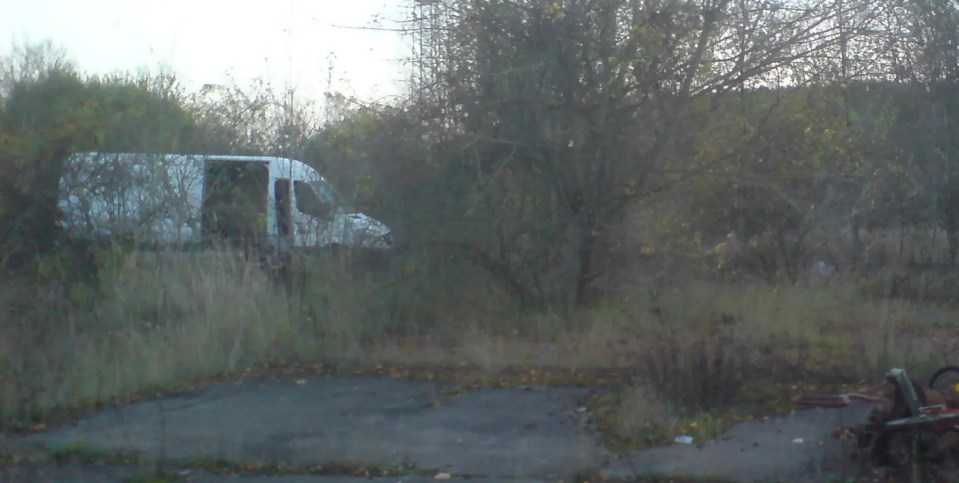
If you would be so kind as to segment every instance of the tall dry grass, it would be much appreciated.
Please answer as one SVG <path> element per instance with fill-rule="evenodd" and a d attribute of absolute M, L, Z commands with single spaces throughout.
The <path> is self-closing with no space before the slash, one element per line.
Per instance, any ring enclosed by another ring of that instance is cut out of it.
<path fill-rule="evenodd" d="M 883 376 L 890 367 L 903 367 L 923 385 L 936 368 L 959 363 L 959 337 L 956 332 L 959 309 L 908 300 L 880 299 L 864 295 L 856 284 L 844 282 L 824 285 L 809 284 L 785 287 L 697 283 L 656 293 L 643 292 L 633 297 L 607 301 L 602 310 L 592 311 L 583 334 L 567 336 L 611 358 L 615 348 L 633 371 L 633 380 L 615 393 L 598 417 L 603 429 L 613 442 L 627 446 L 666 443 L 677 434 L 695 434 L 697 441 L 717 437 L 731 420 L 728 415 L 756 415 L 794 408 L 789 397 L 811 391 L 842 391 L 864 389 L 882 381 Z M 600 340 L 625 340 L 629 344 L 603 345 Z"/>
<path fill-rule="evenodd" d="M 889 366 L 900 365 L 921 376 L 939 365 L 959 363 L 959 345 L 952 336 L 959 311 L 949 307 L 865 296 L 854 282 L 775 287 L 764 284 L 729 284 L 694 282 L 656 290 L 631 289 L 608 297 L 599 306 L 570 313 L 529 314 L 510 311 L 505 295 L 480 284 L 475 274 L 444 273 L 416 259 L 398 260 L 388 271 L 353 270 L 336 257 L 314 256 L 299 260 L 288 284 L 281 283 L 257 266 L 225 251 L 188 254 L 111 252 L 100 258 L 99 286 L 38 286 L 7 278 L 0 289 L 0 421 L 9 425 L 41 420 L 48 411 L 111 401 L 148 390 L 167 388 L 192 379 L 235 373 L 257 365 L 302 363 L 383 364 L 471 367 L 491 374 L 512 368 L 633 369 L 637 386 L 647 387 L 670 405 L 688 405 L 692 411 L 734 403 L 759 380 L 820 378 L 838 381 L 868 381 L 881 376 Z"/>
<path fill-rule="evenodd" d="M 0 327 L 0 418 L 6 424 L 40 420 L 47 411 L 108 401 L 144 391 L 168 387 L 193 379 L 237 372 L 257 365 L 325 362 L 361 345 L 371 337 L 385 333 L 396 323 L 393 304 L 398 298 L 388 285 L 352 275 L 340 265 L 314 258 L 298 261 L 295 290 L 288 290 L 257 265 L 224 250 L 190 254 L 158 253 L 112 253 L 102 258 L 99 287 L 54 285 L 39 287 L 8 279 L 0 290 L 0 309 L 4 322 Z"/>
<path fill-rule="evenodd" d="M 745 348 L 737 353 L 758 352 L 758 363 L 764 368 L 774 361 L 810 370 L 819 369 L 836 373 L 834 365 L 839 364 L 839 375 L 849 378 L 869 377 L 889 365 L 925 365 L 959 361 L 959 338 L 952 337 L 959 315 L 956 307 L 899 299 L 878 299 L 863 295 L 859 285 L 850 281 L 826 285 L 810 284 L 777 287 L 764 284 L 731 284 L 694 282 L 655 293 L 645 292 L 607 302 L 601 310 L 593 311 L 584 336 L 603 339 L 630 337 L 649 340 L 653 346 L 686 345 L 690 354 L 704 340 L 707 345 Z"/>

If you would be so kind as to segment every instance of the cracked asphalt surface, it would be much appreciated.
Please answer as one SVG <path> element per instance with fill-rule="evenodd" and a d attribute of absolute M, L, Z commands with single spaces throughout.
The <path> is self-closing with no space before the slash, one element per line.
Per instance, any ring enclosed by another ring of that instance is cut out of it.
<path fill-rule="evenodd" d="M 737 481 L 816 481 L 841 469 L 844 459 L 832 432 L 863 419 L 869 408 L 861 404 L 844 410 L 811 410 L 780 418 L 744 423 L 730 429 L 720 440 L 702 445 L 677 445 L 618 455 L 604 447 L 586 426 L 581 405 L 586 389 L 555 387 L 532 387 L 456 392 L 444 384 L 369 377 L 313 376 L 257 379 L 234 383 L 217 383 L 193 393 L 93 412 L 70 424 L 17 438 L 12 444 L 53 450 L 76 449 L 112 453 L 131 453 L 173 465 L 197 460 L 273 464 L 310 468 L 337 463 L 359 467 L 410 468 L 410 478 L 384 477 L 381 481 L 425 481 L 442 472 L 454 479 L 470 477 L 472 481 L 520 480 L 555 481 L 589 473 L 611 479 L 633 480 L 639 473 L 701 478 L 722 478 Z M 0 481 L 123 481 L 141 470 L 131 467 L 0 467 Z M 356 480 L 341 476 L 224 476 L 193 472 L 182 475 L 185 481 L 211 482 L 236 481 L 289 483 Z"/>

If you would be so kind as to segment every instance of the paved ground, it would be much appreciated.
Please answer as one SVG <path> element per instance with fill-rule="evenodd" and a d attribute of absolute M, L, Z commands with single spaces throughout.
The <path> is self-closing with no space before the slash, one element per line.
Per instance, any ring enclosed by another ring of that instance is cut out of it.
<path fill-rule="evenodd" d="M 825 481 L 830 476 L 846 474 L 855 469 L 851 457 L 852 449 L 833 436 L 836 430 L 866 420 L 871 407 L 861 402 L 843 410 L 800 410 L 793 416 L 741 423 L 729 429 L 720 440 L 708 442 L 703 445 L 677 445 L 647 450 L 616 461 L 604 469 L 603 474 L 611 476 L 626 477 L 637 472 L 645 472 L 701 478 L 719 478 L 737 481 Z"/>
<path fill-rule="evenodd" d="M 391 478 L 383 481 L 432 480 L 431 474 L 448 473 L 454 478 L 472 476 L 480 481 L 506 478 L 554 481 L 580 472 L 600 470 L 606 476 L 626 479 L 649 472 L 679 476 L 723 477 L 741 481 L 817 479 L 839 467 L 837 445 L 830 433 L 863 417 L 868 408 L 860 406 L 843 411 L 803 411 L 794 416 L 732 427 L 724 439 L 701 447 L 682 445 L 658 448 L 620 458 L 607 451 L 582 426 L 579 405 L 585 390 L 569 388 L 486 389 L 446 396 L 442 385 L 381 378 L 312 377 L 216 384 L 196 393 L 92 413 L 73 424 L 22 438 L 16 444 L 115 452 L 135 452 L 160 461 L 220 460 L 287 464 L 308 469 L 330 463 L 394 468 L 403 466 L 429 470 L 417 479 Z M 133 468 L 20 468 L 0 468 L 0 481 L 117 481 L 137 474 Z M 221 477 L 193 472 L 187 480 L 205 482 L 236 481 L 290 483 L 313 481 L 341 481 L 335 478 L 297 477 Z"/>
<path fill-rule="evenodd" d="M 196 459 L 275 463 L 306 467 L 335 462 L 361 466 L 395 467 L 405 465 L 464 475 L 553 478 L 600 466 L 607 453 L 571 417 L 584 390 L 547 388 L 480 390 L 444 398 L 442 385 L 371 378 L 318 377 L 314 378 L 248 381 L 241 384 L 219 384 L 195 394 L 131 405 L 117 410 L 106 410 L 82 419 L 76 424 L 23 438 L 21 443 L 40 443 L 52 448 L 77 447 L 115 452 L 131 450 L 152 458 L 174 461 Z"/>
<path fill-rule="evenodd" d="M 48 466 L 34 466 L 0 467 L 0 481 L 7 483 L 112 483 L 137 480 L 155 474 L 151 471 L 129 466 L 100 467 L 87 465 L 62 467 Z M 187 483 L 357 483 L 361 482 L 382 483 L 435 483 L 438 479 L 428 476 L 413 476 L 368 478 L 362 477 L 294 475 L 276 476 L 217 475 L 200 471 L 170 472 L 169 480 Z M 540 480 L 495 479 L 491 478 L 470 478 L 469 483 L 493 482 L 498 483 L 532 483 Z M 463 482 L 467 479 L 451 476 L 451 482 Z"/>

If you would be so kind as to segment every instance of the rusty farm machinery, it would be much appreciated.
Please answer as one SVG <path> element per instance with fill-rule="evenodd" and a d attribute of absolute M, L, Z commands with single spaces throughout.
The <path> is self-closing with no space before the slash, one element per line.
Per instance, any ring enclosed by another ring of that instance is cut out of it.
<path fill-rule="evenodd" d="M 841 408 L 850 405 L 854 400 L 874 404 L 867 421 L 852 427 L 844 428 L 839 432 L 841 436 L 854 438 L 858 453 L 864 460 L 876 465 L 897 468 L 907 467 L 916 462 L 959 465 L 959 366 L 948 366 L 937 370 L 930 379 L 928 386 L 924 387 L 912 379 L 904 368 L 893 368 L 887 372 L 883 382 L 868 391 L 858 393 L 827 395 L 808 395 L 795 398 L 793 403 L 807 407 Z"/>

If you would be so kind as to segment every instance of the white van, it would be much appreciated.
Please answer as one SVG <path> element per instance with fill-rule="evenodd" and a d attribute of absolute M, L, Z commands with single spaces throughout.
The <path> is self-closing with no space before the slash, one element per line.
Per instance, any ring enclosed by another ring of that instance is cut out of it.
<path fill-rule="evenodd" d="M 380 221 L 351 209 L 340 201 L 333 187 L 315 170 L 300 161 L 275 157 L 122 153 L 79 153 L 66 159 L 60 185 L 59 207 L 63 215 L 61 225 L 71 237 L 92 240 L 122 237 L 142 244 L 187 247 L 193 245 L 202 246 L 213 240 L 250 240 L 279 250 L 347 246 L 381 251 L 393 249 L 392 230 Z"/>

